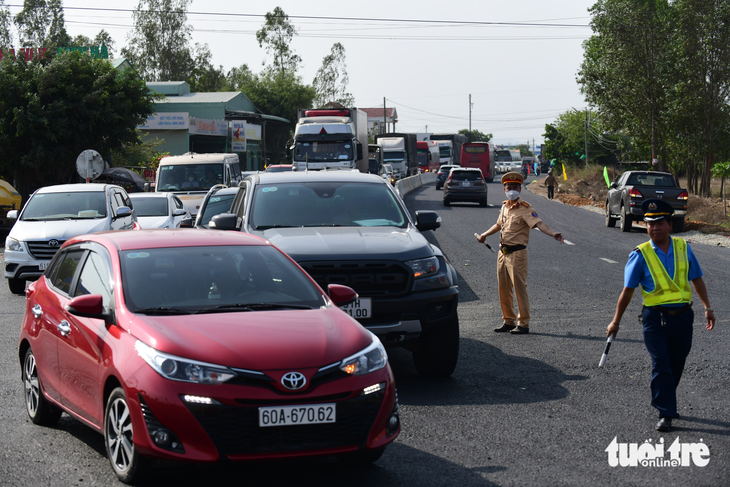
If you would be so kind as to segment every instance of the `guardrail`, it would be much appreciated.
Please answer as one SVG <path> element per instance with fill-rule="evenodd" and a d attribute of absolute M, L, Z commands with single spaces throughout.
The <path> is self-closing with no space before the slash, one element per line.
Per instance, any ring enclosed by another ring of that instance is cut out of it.
<path fill-rule="evenodd" d="M 429 172 L 427 173 L 422 173 L 402 179 L 396 182 L 395 189 L 402 198 L 411 191 L 427 183 L 435 182 L 437 173 Z"/>

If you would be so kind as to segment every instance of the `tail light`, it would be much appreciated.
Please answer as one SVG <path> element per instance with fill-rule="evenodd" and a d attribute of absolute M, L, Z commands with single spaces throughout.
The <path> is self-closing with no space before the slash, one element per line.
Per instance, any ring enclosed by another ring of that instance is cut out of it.
<path fill-rule="evenodd" d="M 640 191 L 634 188 L 629 189 L 629 194 L 632 199 L 630 202 L 630 206 L 636 206 L 636 201 L 635 203 L 634 198 L 643 198 L 643 196 Z"/>
<path fill-rule="evenodd" d="M 680 200 L 687 201 L 688 199 L 688 193 L 687 191 L 683 191 L 679 194 L 677 199 Z"/>

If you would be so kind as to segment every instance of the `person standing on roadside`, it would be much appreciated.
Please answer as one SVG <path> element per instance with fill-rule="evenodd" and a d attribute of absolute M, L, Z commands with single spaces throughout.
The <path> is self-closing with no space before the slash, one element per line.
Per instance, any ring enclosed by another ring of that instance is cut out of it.
<path fill-rule="evenodd" d="M 501 230 L 500 249 L 497 268 L 498 276 L 499 294 L 503 323 L 501 327 L 494 329 L 495 332 L 509 332 L 513 334 L 529 334 L 530 315 L 527 288 L 528 254 L 527 247 L 531 228 L 536 228 L 563 244 L 564 239 L 562 233 L 553 231 L 540 219 L 532 206 L 519 199 L 524 178 L 519 172 L 508 172 L 501 179 L 508 200 L 503 202 L 497 222 L 485 232 L 476 238 L 480 243 L 484 243 L 486 237 Z M 515 317 L 513 294 L 513 288 L 517 301 L 519 314 Z"/>
<path fill-rule="evenodd" d="M 548 171 L 548 176 L 546 177 L 544 181 L 544 185 L 547 186 L 547 198 L 549 199 L 553 199 L 554 197 L 554 187 L 556 183 L 556 179 L 553 175 L 551 170 Z"/>
<path fill-rule="evenodd" d="M 659 421 L 656 425 L 657 431 L 670 431 L 673 419 L 678 419 L 676 392 L 692 342 L 694 314 L 692 307 L 690 281 L 705 309 L 706 330 L 713 330 L 715 323 L 715 316 L 710 304 L 701 268 L 689 244 L 683 239 L 670 237 L 671 220 L 674 210 L 667 202 L 657 199 L 648 199 L 641 204 L 650 240 L 640 245 L 630 254 L 624 273 L 624 287 L 618 299 L 614 317 L 606 330 L 608 336 L 617 334 L 621 318 L 630 302 L 636 287 L 641 285 L 644 304 L 642 315 L 644 342 L 652 360 L 651 405 L 659 411 Z"/>

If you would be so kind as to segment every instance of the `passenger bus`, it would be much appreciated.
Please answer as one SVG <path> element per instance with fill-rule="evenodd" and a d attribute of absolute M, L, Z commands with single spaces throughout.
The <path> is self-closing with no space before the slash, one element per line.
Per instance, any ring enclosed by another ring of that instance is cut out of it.
<path fill-rule="evenodd" d="M 477 168 L 481 169 L 482 175 L 487 182 L 492 182 L 496 174 L 496 166 L 497 156 L 494 145 L 486 142 L 477 141 L 479 142 L 470 142 L 463 144 L 461 152 L 461 167 Z"/>
<path fill-rule="evenodd" d="M 424 173 L 427 172 L 437 172 L 440 165 L 440 154 L 439 145 L 434 141 L 417 141 L 417 158 L 420 172 Z"/>

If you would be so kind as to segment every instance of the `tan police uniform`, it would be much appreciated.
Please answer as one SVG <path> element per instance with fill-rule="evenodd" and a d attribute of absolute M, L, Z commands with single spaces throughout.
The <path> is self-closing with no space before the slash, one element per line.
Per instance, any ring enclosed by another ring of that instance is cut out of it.
<path fill-rule="evenodd" d="M 527 245 L 529 241 L 530 230 L 536 226 L 541 220 L 532 206 L 518 198 L 514 201 L 507 200 L 503 202 L 498 219 L 501 230 L 500 252 L 497 267 L 500 303 L 502 311 L 504 324 L 511 326 L 517 325 L 525 328 L 529 327 L 530 315 L 527 289 L 528 255 Z M 513 289 L 517 299 L 519 314 L 515 316 L 513 300 Z"/>

